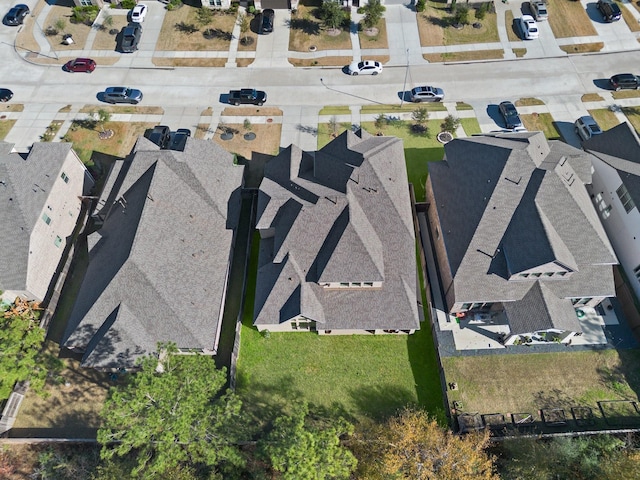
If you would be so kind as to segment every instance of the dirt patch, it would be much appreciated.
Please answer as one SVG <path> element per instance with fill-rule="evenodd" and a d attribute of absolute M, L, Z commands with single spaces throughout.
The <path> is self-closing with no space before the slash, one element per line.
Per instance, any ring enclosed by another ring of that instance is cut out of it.
<path fill-rule="evenodd" d="M 264 124 L 252 125 L 251 132 L 255 134 L 255 139 L 250 141 L 245 139 L 245 133 L 249 133 L 242 124 L 226 124 L 226 127 L 235 130 L 232 140 L 222 140 L 221 135 L 221 129 L 217 130 L 212 140 L 224 147 L 228 151 L 240 155 L 246 159 L 250 160 L 254 153 L 258 153 L 272 155 L 276 155 L 279 151 L 282 124 Z"/>
<path fill-rule="evenodd" d="M 352 57 L 330 56 L 320 57 L 313 59 L 301 59 L 289 58 L 288 60 L 293 66 L 298 67 L 323 66 L 342 66 L 350 64 L 352 60 Z"/>
<path fill-rule="evenodd" d="M 604 47 L 604 43 L 600 42 L 592 43 L 569 45 L 564 45 L 560 46 L 560 49 L 569 54 L 581 53 L 594 52 L 598 52 Z"/>
<path fill-rule="evenodd" d="M 237 16 L 223 11 L 215 11 L 210 23 L 203 25 L 198 21 L 198 8 L 186 5 L 176 10 L 168 11 L 165 15 L 159 38 L 155 48 L 160 51 L 228 51 Z M 203 36 L 207 32 L 207 37 Z"/>
<path fill-rule="evenodd" d="M 239 67 L 246 67 L 252 64 L 255 60 L 254 58 L 236 58 L 236 65 Z"/>
<path fill-rule="evenodd" d="M 515 106 L 531 106 L 544 105 L 543 101 L 536 98 L 528 97 L 524 97 L 526 98 L 522 98 L 518 99 L 515 103 Z"/>
<path fill-rule="evenodd" d="M 111 50 L 115 51 L 117 47 L 117 34 L 111 34 L 110 30 L 116 30 L 119 32 L 128 24 L 127 17 L 122 15 L 109 16 L 112 20 L 112 24 L 109 26 L 104 26 L 98 29 L 91 49 L 96 50 Z"/>
<path fill-rule="evenodd" d="M 224 67 L 227 61 L 227 57 L 221 58 L 179 58 L 153 57 L 152 61 L 154 65 L 162 67 L 210 67 L 214 68 L 219 67 Z"/>
<path fill-rule="evenodd" d="M 211 129 L 210 124 L 206 123 L 201 123 L 196 126 L 196 130 L 194 136 L 197 139 L 203 139 L 206 137 L 207 133 L 212 133 Z"/>
<path fill-rule="evenodd" d="M 0 114 L 3 112 L 20 112 L 24 111 L 24 106 L 23 104 L 1 103 L 0 104 Z"/>
<path fill-rule="evenodd" d="M 471 61 L 495 59 L 502 59 L 504 55 L 503 50 L 482 50 L 478 51 L 471 51 L 447 53 L 423 54 L 423 58 L 430 62 L 454 62 Z"/>
<path fill-rule="evenodd" d="M 282 116 L 282 112 L 279 108 L 271 107 L 230 107 L 226 107 L 221 114 L 221 116 L 264 116 L 268 117 L 277 116 Z"/>
<path fill-rule="evenodd" d="M 581 98 L 582 103 L 583 102 L 587 102 L 604 101 L 603 97 L 596 93 L 587 93 L 589 94 L 584 94 Z"/>

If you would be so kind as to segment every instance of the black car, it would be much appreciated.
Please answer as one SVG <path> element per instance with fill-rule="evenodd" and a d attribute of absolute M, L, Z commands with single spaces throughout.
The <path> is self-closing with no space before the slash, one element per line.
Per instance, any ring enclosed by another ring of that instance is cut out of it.
<path fill-rule="evenodd" d="M 597 7 L 601 14 L 605 22 L 611 22 L 618 21 L 621 17 L 621 11 L 618 5 L 610 0 L 598 0 Z"/>
<path fill-rule="evenodd" d="M 0 102 L 6 102 L 10 100 L 13 96 L 13 92 L 11 90 L 4 88 L 0 88 Z"/>
<path fill-rule="evenodd" d="M 499 104 L 499 110 L 504 119 L 507 129 L 514 129 L 522 127 L 522 123 L 516 108 L 512 102 L 508 101 L 504 101 Z"/>
<path fill-rule="evenodd" d="M 273 32 L 274 24 L 274 16 L 275 14 L 273 9 L 266 9 L 262 11 L 261 30 L 262 34 L 268 34 Z"/>
<path fill-rule="evenodd" d="M 141 37 L 142 31 L 142 26 L 139 24 L 133 24 L 124 27 L 122 31 L 121 48 L 122 53 L 132 53 L 138 49 L 138 45 Z"/>
<path fill-rule="evenodd" d="M 149 140 L 160 147 L 162 149 L 166 148 L 169 143 L 170 137 L 171 132 L 169 127 L 164 125 L 158 125 L 152 129 L 148 137 Z"/>
<path fill-rule="evenodd" d="M 171 132 L 170 137 L 169 143 L 167 148 L 171 150 L 184 151 L 186 144 L 187 140 L 191 135 L 191 131 L 188 129 L 178 129 L 177 131 Z"/>
<path fill-rule="evenodd" d="M 613 89 L 617 91 L 623 89 L 636 89 L 640 88 L 640 78 L 636 75 L 628 73 L 614 75 L 610 79 L 610 84 Z"/>
<path fill-rule="evenodd" d="M 8 13 L 4 16 L 4 22 L 6 25 L 15 26 L 23 24 L 24 18 L 31 12 L 28 6 L 24 4 L 18 4 L 10 9 Z"/>

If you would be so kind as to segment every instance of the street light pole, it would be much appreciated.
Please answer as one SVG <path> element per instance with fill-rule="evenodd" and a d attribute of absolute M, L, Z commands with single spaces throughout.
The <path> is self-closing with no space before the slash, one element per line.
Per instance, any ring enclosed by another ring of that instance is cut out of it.
<path fill-rule="evenodd" d="M 409 67 L 409 49 L 406 49 L 406 68 L 404 81 L 402 95 L 400 108 L 404 105 L 403 104 L 406 92 L 406 84 L 408 75 Z"/>

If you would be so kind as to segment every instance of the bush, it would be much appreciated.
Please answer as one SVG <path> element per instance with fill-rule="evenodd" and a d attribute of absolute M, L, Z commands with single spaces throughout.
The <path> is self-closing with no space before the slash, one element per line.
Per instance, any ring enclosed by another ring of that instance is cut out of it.
<path fill-rule="evenodd" d="M 425 10 L 426 6 L 426 0 L 417 0 L 416 5 L 416 12 L 422 12 Z"/>
<path fill-rule="evenodd" d="M 475 11 L 475 15 L 476 19 L 480 21 L 484 19 L 489 8 L 489 4 L 487 3 L 482 3 Z"/>
<path fill-rule="evenodd" d="M 445 131 L 451 133 L 455 132 L 455 130 L 459 127 L 461 122 L 460 119 L 451 114 L 446 117 L 441 125 L 442 132 L 443 131 Z"/>
<path fill-rule="evenodd" d="M 92 25 L 96 18 L 100 10 L 98 6 L 90 5 L 92 6 L 73 7 L 72 12 L 71 21 L 74 23 L 82 23 L 88 25 Z"/>
<path fill-rule="evenodd" d="M 122 9 L 132 9 L 135 7 L 136 3 L 136 1 L 134 0 L 121 0 L 120 5 Z"/>
<path fill-rule="evenodd" d="M 184 3 L 180 0 L 171 0 L 167 5 L 166 7 L 168 11 L 171 11 L 180 8 L 183 4 Z"/>
<path fill-rule="evenodd" d="M 465 25 L 469 23 L 469 8 L 465 5 L 456 6 L 453 19 L 455 24 Z"/>

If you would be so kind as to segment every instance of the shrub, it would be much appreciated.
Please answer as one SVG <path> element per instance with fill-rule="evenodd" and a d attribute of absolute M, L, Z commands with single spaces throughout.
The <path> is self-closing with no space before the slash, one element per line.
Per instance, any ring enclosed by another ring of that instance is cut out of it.
<path fill-rule="evenodd" d="M 480 21 L 484 19 L 489 8 L 489 4 L 487 3 L 482 3 L 475 11 L 475 15 L 476 19 Z"/>
<path fill-rule="evenodd" d="M 426 4 L 426 0 L 417 0 L 416 5 L 416 12 L 422 12 L 425 10 Z"/>
<path fill-rule="evenodd" d="M 459 127 L 461 122 L 460 119 L 451 114 L 446 117 L 441 125 L 441 129 L 444 131 L 451 133 L 455 132 L 455 130 Z"/>
<path fill-rule="evenodd" d="M 90 26 L 96 18 L 100 10 L 98 6 L 90 5 L 92 6 L 73 7 L 72 12 L 71 21 L 74 23 L 82 23 Z"/>
<path fill-rule="evenodd" d="M 197 13 L 197 17 L 198 23 L 204 26 L 204 25 L 208 25 L 213 19 L 214 14 L 213 10 L 210 9 L 205 7 L 202 7 L 198 9 Z"/>
<path fill-rule="evenodd" d="M 181 7 L 183 4 L 184 3 L 180 0 L 170 0 L 166 7 L 168 11 L 171 11 Z"/>
<path fill-rule="evenodd" d="M 136 3 L 136 1 L 134 0 L 121 0 L 120 5 L 122 9 L 131 9 L 135 7 Z"/>
<path fill-rule="evenodd" d="M 456 6 L 453 19 L 454 19 L 454 23 L 458 24 L 465 25 L 469 23 L 469 9 L 465 4 L 460 6 Z"/>

